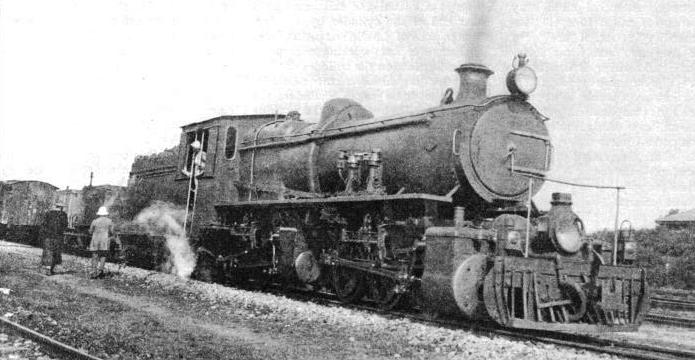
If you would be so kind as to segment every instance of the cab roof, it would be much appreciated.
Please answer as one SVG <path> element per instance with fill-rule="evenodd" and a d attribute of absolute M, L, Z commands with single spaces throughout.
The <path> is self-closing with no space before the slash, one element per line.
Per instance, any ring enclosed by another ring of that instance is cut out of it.
<path fill-rule="evenodd" d="M 183 129 L 194 127 L 198 127 L 202 125 L 205 125 L 221 121 L 228 120 L 238 121 L 243 120 L 255 120 L 264 118 L 273 119 L 277 116 L 277 119 L 284 119 L 286 114 L 247 114 L 245 115 L 224 115 L 201 121 L 187 124 L 180 127 Z"/>

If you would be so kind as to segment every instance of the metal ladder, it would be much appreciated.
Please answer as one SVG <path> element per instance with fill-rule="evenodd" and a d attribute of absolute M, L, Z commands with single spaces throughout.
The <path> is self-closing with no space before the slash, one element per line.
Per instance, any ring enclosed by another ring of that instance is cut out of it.
<path fill-rule="evenodd" d="M 200 140 L 197 135 L 194 141 L 199 141 L 201 145 L 199 149 L 192 154 L 191 161 L 190 172 L 188 175 L 189 179 L 187 193 L 187 201 L 183 229 L 187 237 L 192 227 L 193 220 L 195 215 L 195 209 L 197 200 L 198 186 L 198 181 L 197 177 L 202 174 L 198 167 L 197 157 L 200 156 L 202 161 L 203 146 L 205 139 L 205 133 L 201 133 Z M 190 212 L 191 221 L 188 222 Z"/>

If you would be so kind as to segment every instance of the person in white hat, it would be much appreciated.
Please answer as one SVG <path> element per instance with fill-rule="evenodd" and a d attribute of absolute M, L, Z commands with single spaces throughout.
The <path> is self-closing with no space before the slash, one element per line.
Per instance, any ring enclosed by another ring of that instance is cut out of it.
<path fill-rule="evenodd" d="M 90 224 L 90 232 L 92 236 L 89 249 L 92 253 L 91 268 L 91 272 L 90 276 L 94 278 L 102 276 L 104 273 L 105 260 L 109 250 L 110 244 L 110 238 L 114 233 L 114 226 L 112 220 L 108 216 L 108 212 L 106 207 L 102 206 L 98 210 L 96 215 L 99 216 Z M 97 271 L 97 262 L 99 263 L 98 273 Z"/>

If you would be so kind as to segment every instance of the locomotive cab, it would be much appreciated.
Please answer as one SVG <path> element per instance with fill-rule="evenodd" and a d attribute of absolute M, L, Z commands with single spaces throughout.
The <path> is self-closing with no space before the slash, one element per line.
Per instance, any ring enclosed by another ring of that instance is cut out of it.
<path fill-rule="evenodd" d="M 270 114 L 222 116 L 203 121 L 183 126 L 179 144 L 179 151 L 175 176 L 175 181 L 179 194 L 189 194 L 179 198 L 178 203 L 188 206 L 190 212 L 194 214 L 192 222 L 194 228 L 204 225 L 219 223 L 214 205 L 219 202 L 233 202 L 239 200 L 239 194 L 233 183 L 239 179 L 239 158 L 238 154 L 241 137 L 255 127 L 273 120 L 277 116 Z M 194 173 L 195 181 L 190 181 Z"/>

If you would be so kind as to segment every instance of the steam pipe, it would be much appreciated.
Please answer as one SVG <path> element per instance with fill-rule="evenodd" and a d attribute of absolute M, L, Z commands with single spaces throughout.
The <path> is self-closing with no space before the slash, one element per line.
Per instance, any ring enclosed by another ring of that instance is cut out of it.
<path fill-rule="evenodd" d="M 524 257 L 528 257 L 529 250 L 530 230 L 530 225 L 531 227 L 530 220 L 532 203 L 533 187 L 533 177 L 529 177 L 529 186 L 528 191 L 529 193 L 527 206 L 526 229 Z"/>
<path fill-rule="evenodd" d="M 258 137 L 261 131 L 268 126 L 269 126 L 278 122 L 278 113 L 276 109 L 275 115 L 273 121 L 263 125 L 259 127 L 254 136 L 253 145 L 251 156 L 250 167 L 250 173 L 249 190 L 248 201 L 251 201 L 254 178 L 255 158 L 256 148 Z"/>
<path fill-rule="evenodd" d="M 615 219 L 614 234 L 612 254 L 612 264 L 613 266 L 617 265 L 617 257 L 618 235 L 619 210 L 620 206 L 620 188 L 616 188 L 616 214 Z"/>

